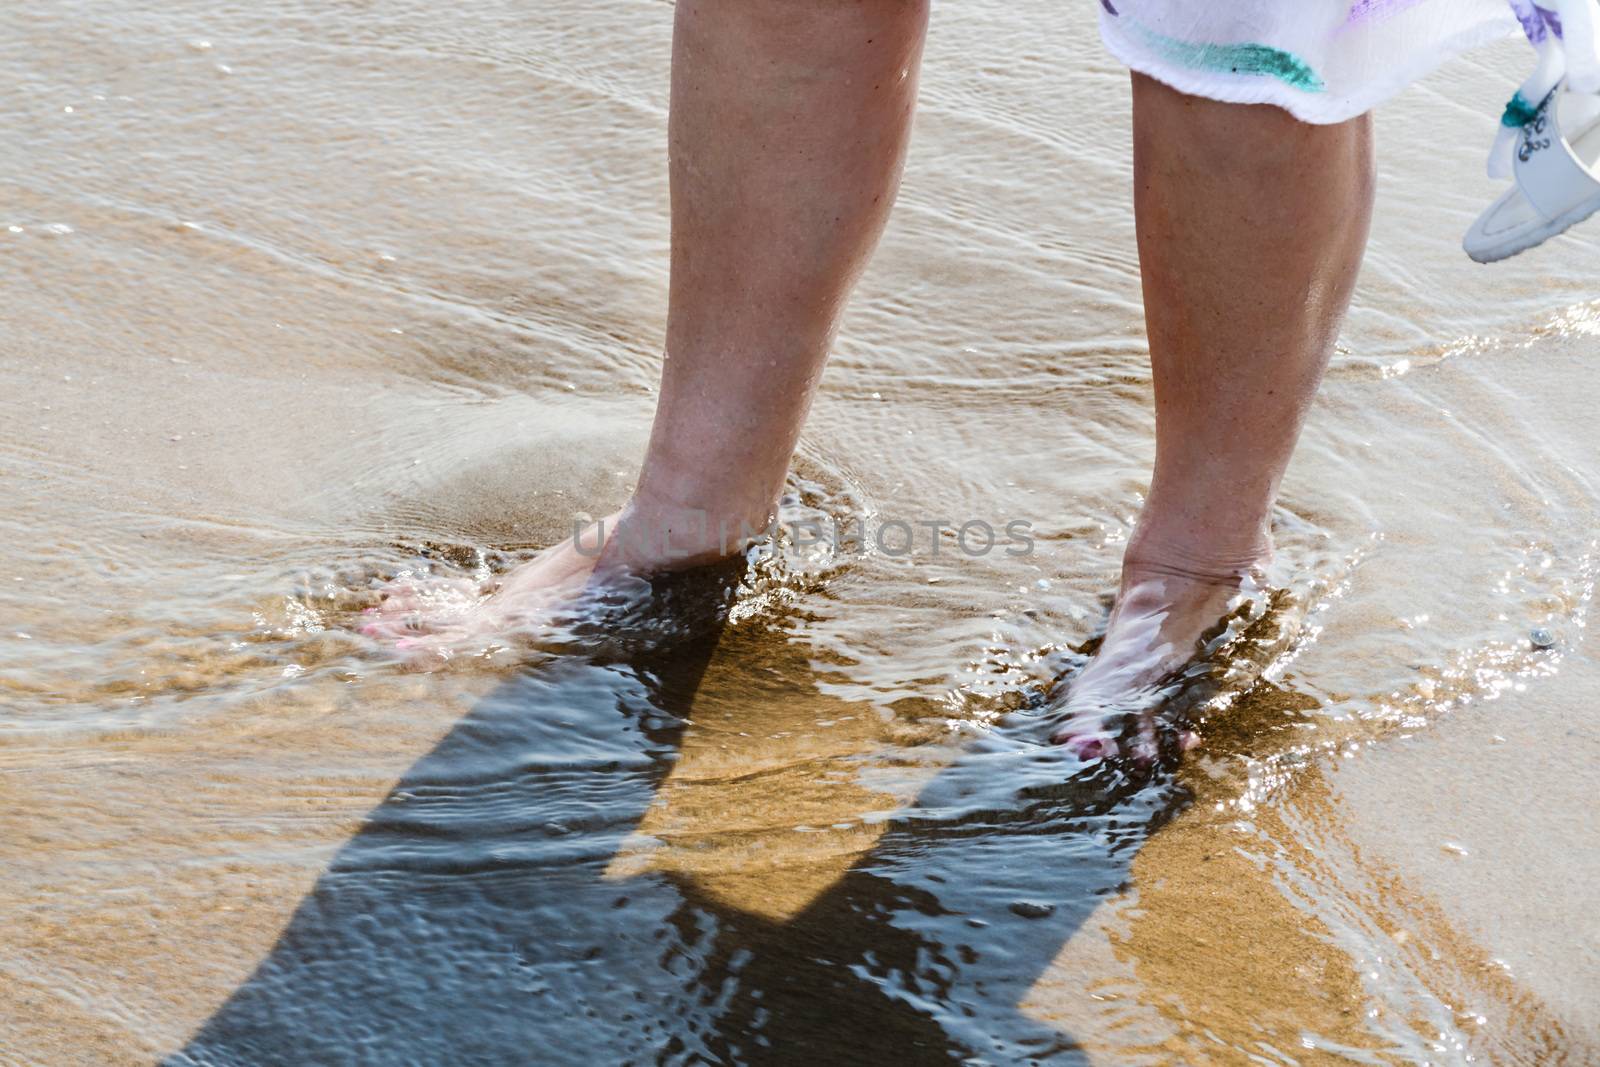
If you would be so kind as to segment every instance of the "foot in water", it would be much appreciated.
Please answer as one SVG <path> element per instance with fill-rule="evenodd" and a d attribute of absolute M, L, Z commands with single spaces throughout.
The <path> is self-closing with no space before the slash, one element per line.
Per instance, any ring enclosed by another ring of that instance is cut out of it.
<path fill-rule="evenodd" d="M 1265 591 L 1260 578 L 1270 557 L 1270 549 L 1256 553 L 1247 563 L 1216 570 L 1172 566 L 1130 557 L 1125 561 L 1121 585 L 1100 644 L 1088 663 L 1068 682 L 1065 698 L 1052 716 L 1056 721 L 1050 741 L 1067 746 L 1082 759 L 1126 757 L 1142 764 L 1155 762 L 1160 756 L 1159 716 L 1206 673 L 1207 660 L 1227 637 L 1226 619 L 1238 609 L 1241 600 Z M 1199 741 L 1178 721 L 1180 747 L 1186 751 Z"/>
<path fill-rule="evenodd" d="M 578 528 L 574 537 L 545 550 L 502 576 L 489 593 L 467 579 L 397 579 L 384 590 L 382 603 L 368 611 L 360 632 L 392 644 L 412 666 L 427 669 L 439 668 L 461 650 L 475 650 L 497 636 L 537 631 L 588 597 L 620 587 L 630 579 L 712 563 L 742 549 L 747 525 L 707 522 L 703 513 L 648 509 L 636 499 L 619 511 Z"/>

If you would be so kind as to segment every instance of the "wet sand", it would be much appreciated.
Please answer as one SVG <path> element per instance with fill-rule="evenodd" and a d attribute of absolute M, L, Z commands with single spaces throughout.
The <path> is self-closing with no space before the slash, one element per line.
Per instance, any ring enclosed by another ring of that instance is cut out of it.
<path fill-rule="evenodd" d="M 14 145 L 0 160 L 0 523 L 10 547 L 0 577 L 0 1064 L 307 1062 L 386 1062 L 381 1050 L 456 1040 L 456 1062 L 599 1059 L 850 1062 L 895 1052 L 908 1062 L 1279 1063 L 1588 1063 L 1600 1059 L 1593 700 L 1600 671 L 1587 640 L 1596 564 L 1596 429 L 1591 415 L 1600 243 L 1585 229 L 1500 268 L 1471 265 L 1457 239 L 1494 188 L 1478 176 L 1496 114 L 1527 60 L 1514 43 L 1454 62 L 1381 113 L 1379 218 L 1351 320 L 1277 516 L 1297 632 L 1174 779 L 1028 793 L 1050 768 L 973 754 L 1003 712 L 1074 664 L 1101 621 L 1152 449 L 1130 202 L 1125 77 L 1094 42 L 1091 4 L 967 2 L 937 11 L 912 162 L 901 207 L 851 313 L 794 471 L 792 511 L 834 518 L 1031 520 L 1037 555 L 812 558 L 747 597 L 714 645 L 623 663 L 572 654 L 417 677 L 351 630 L 383 580 L 406 568 L 481 577 L 624 500 L 648 426 L 664 314 L 667 4 L 554 2 L 449 11 L 390 1 L 362 11 L 69 4 L 0 16 L 0 64 L 18 88 L 0 102 Z"/>

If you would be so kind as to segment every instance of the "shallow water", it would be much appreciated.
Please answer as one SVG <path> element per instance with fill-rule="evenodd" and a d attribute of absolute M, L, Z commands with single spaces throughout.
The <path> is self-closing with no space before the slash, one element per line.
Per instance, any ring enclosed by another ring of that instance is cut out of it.
<path fill-rule="evenodd" d="M 900 208 L 851 313 L 794 471 L 790 512 L 869 521 L 1031 522 L 1036 553 L 810 556 L 745 594 L 725 626 L 645 651 L 567 648 L 425 676 L 406 674 L 352 626 L 384 580 L 404 570 L 485 577 L 626 498 L 652 408 L 666 287 L 665 74 L 672 8 L 666 3 L 231 5 L 182 1 L 155 7 L 77 2 L 0 13 L 1 118 L 12 133 L 0 167 L 0 518 L 9 548 L 0 570 L 0 1061 L 8 1064 L 409 1062 L 1586 1063 L 1600 1059 L 1594 732 L 1597 431 L 1591 413 L 1600 247 L 1586 230 L 1496 269 L 1468 263 L 1456 241 L 1493 188 L 1477 176 L 1499 107 L 1527 59 L 1515 43 L 1452 63 L 1380 115 L 1380 211 L 1355 310 L 1277 515 L 1289 627 L 1256 643 L 1260 679 L 1210 722 L 1182 770 L 1143 781 L 1079 774 L 993 725 L 1077 662 L 1100 622 L 1151 455 L 1149 395 L 1129 201 L 1125 77 L 1094 43 L 1091 4 L 974 0 L 937 10 L 913 157 Z"/>

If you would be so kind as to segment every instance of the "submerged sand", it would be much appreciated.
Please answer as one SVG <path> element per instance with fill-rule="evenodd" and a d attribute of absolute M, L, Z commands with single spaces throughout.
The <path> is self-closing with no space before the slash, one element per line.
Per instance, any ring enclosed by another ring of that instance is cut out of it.
<path fill-rule="evenodd" d="M 1124 76 L 1093 42 L 1092 5 L 972 0 L 937 13 L 925 107 L 900 213 L 862 286 L 802 449 L 793 486 L 807 506 L 834 517 L 1031 521 L 1041 540 L 1037 556 L 820 559 L 754 601 L 711 651 L 666 743 L 644 727 L 655 772 L 589 792 L 560 766 L 629 767 L 614 709 L 659 698 L 613 670 L 549 674 L 549 665 L 410 676 L 351 630 L 380 581 L 405 567 L 481 575 L 563 535 L 576 512 L 602 513 L 626 497 L 650 415 L 666 290 L 662 151 L 670 6 L 633 2 L 360 9 L 63 4 L 0 15 L 0 64 L 19 88 L 0 103 L 16 149 L 0 157 L 0 1064 L 153 1064 L 260 983 L 258 970 L 320 882 L 375 861 L 369 816 L 397 838 L 402 873 L 427 854 L 422 822 L 394 816 L 433 776 L 483 769 L 435 829 L 528 819 L 547 830 L 529 871 L 594 869 L 561 893 L 532 883 L 479 908 L 414 912 L 421 890 L 375 900 L 374 914 L 417 921 L 428 951 L 325 928 L 348 951 L 343 977 L 442 1003 L 493 993 L 515 962 L 488 952 L 472 922 L 518 901 L 545 1058 L 729 1054 L 731 1019 L 769 1028 L 794 1057 L 858 1062 L 875 1041 L 974 1043 L 992 1062 L 1588 1063 L 1600 1060 L 1596 660 L 1587 638 L 1597 560 L 1593 368 L 1600 246 L 1580 232 L 1500 268 L 1471 265 L 1456 247 L 1492 187 L 1476 175 L 1506 90 L 1527 58 L 1519 46 L 1457 62 L 1381 116 L 1380 213 L 1355 309 L 1277 524 L 1286 567 L 1299 577 L 1298 638 L 1206 733 L 1165 799 L 1018 829 L 980 821 L 967 836 L 907 828 L 893 814 L 947 776 L 1024 687 L 1046 684 L 1098 625 L 1152 451 L 1128 180 Z M 318 997 L 310 980 L 281 1031 L 311 1042 L 323 1028 L 382 1029 L 367 997 Z M 465 728 L 523 706 L 549 713 L 508 749 L 452 757 Z M 740 997 L 762 990 L 787 1006 L 763 1023 Z M 562 791 L 513 785 L 530 766 L 558 775 Z"/>

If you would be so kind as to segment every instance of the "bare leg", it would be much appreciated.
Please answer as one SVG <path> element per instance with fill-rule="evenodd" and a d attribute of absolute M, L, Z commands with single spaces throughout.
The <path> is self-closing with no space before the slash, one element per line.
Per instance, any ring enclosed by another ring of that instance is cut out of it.
<path fill-rule="evenodd" d="M 729 549 L 721 530 L 764 529 L 778 495 L 847 298 L 881 233 L 899 184 L 909 134 L 927 15 L 927 0 L 679 0 L 676 13 L 669 129 L 673 242 L 666 358 L 652 436 L 634 500 L 606 522 L 607 547 L 597 560 L 563 543 L 508 575 L 494 597 L 468 611 L 430 611 L 426 594 L 396 592 L 378 612 L 368 631 L 391 636 L 419 625 L 446 641 L 525 623 L 556 598 L 583 586 L 595 570 L 651 569 L 712 559 Z"/>
<path fill-rule="evenodd" d="M 1124 707 L 1192 656 L 1198 636 L 1217 621 L 1245 578 L 1271 557 L 1270 514 L 1279 486 L 1348 306 L 1367 236 L 1373 188 L 1372 138 L 1368 117 L 1332 126 L 1305 125 L 1278 108 L 1225 104 L 1186 95 L 1141 75 L 1134 75 L 1135 200 L 1146 317 L 1154 378 L 1157 454 L 1149 496 L 1125 555 L 1122 583 L 1101 650 L 1070 685 L 1065 710 L 1070 718 L 1055 734 L 1092 756 L 1111 744 L 1100 732 L 1106 707 Z"/>

